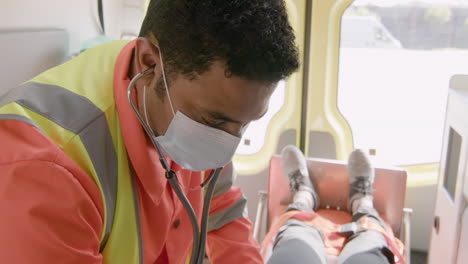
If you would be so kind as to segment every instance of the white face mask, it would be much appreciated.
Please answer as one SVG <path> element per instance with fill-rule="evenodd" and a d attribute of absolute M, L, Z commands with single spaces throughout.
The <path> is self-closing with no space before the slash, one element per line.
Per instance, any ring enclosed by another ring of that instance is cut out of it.
<path fill-rule="evenodd" d="M 236 137 L 221 130 L 210 127 L 197 122 L 191 119 L 179 111 L 175 115 L 168 128 L 165 135 L 156 137 L 156 140 L 160 145 L 165 153 L 175 162 L 188 170 L 197 171 L 203 171 L 222 167 L 227 164 L 231 160 L 240 141 L 240 138 Z"/>
<path fill-rule="evenodd" d="M 165 134 L 154 138 L 166 154 L 179 165 L 189 170 L 196 171 L 203 171 L 222 167 L 230 162 L 241 139 L 222 130 L 216 129 L 197 122 L 191 119 L 179 111 L 175 113 L 167 84 L 161 54 L 161 60 L 162 74 L 167 95 L 172 112 L 174 116 Z M 149 125 L 146 115 L 146 104 L 143 98 L 146 123 Z"/>

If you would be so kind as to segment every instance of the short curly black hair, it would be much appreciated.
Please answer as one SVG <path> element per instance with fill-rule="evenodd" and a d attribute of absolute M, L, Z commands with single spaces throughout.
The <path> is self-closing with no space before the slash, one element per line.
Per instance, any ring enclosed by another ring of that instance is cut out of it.
<path fill-rule="evenodd" d="M 197 74 L 201 74 L 208 71 L 213 62 L 218 61 L 225 63 L 227 76 L 236 76 L 250 80 L 270 82 L 276 82 L 287 77 L 299 68 L 298 53 L 293 30 L 289 24 L 286 9 L 283 0 L 152 0 L 149 5 L 148 10 L 140 31 L 140 36 L 152 39 L 156 38 L 162 51 L 167 73 L 183 74 L 195 78 Z"/>

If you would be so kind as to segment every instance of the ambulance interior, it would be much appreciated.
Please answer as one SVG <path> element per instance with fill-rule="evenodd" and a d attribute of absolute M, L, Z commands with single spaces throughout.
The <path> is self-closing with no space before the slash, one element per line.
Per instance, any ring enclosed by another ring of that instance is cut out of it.
<path fill-rule="evenodd" d="M 319 186 L 323 210 L 344 211 L 348 192 L 344 165 L 350 152 L 356 147 L 368 151 L 377 167 L 376 194 L 375 202 L 378 210 L 388 218 L 395 235 L 405 243 L 407 263 L 468 263 L 468 231 L 468 0 L 327 0 L 285 0 L 300 52 L 301 68 L 287 80 L 280 82 L 270 102 L 268 113 L 261 119 L 252 123 L 244 135 L 233 160 L 237 173 L 236 184 L 242 187 L 248 200 L 249 217 L 255 225 L 254 235 L 261 243 L 270 224 L 284 208 L 280 195 L 289 192 L 279 165 L 279 154 L 284 146 L 291 144 L 298 146 L 309 159 L 309 170 L 326 176 Z M 2 0 L 0 6 L 0 95 L 45 70 L 65 62 L 87 48 L 111 40 L 136 38 L 149 0 L 41 0 Z"/>

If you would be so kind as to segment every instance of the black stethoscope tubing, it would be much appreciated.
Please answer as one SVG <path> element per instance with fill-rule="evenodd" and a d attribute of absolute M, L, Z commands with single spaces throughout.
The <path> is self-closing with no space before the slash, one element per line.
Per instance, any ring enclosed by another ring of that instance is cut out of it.
<path fill-rule="evenodd" d="M 208 223 L 209 210 L 215 187 L 217 181 L 222 168 L 218 168 L 212 171 L 208 179 L 201 185 L 204 186 L 208 181 L 208 185 L 205 193 L 201 223 L 201 233 L 198 224 L 196 215 L 188 199 L 180 187 L 177 177 L 177 175 L 169 166 L 167 162 L 160 146 L 155 139 L 153 132 L 149 126 L 143 119 L 133 102 L 133 88 L 136 82 L 142 77 L 150 72 L 157 65 L 153 65 L 152 67 L 138 74 L 131 80 L 127 93 L 128 99 L 131 106 L 144 129 L 150 138 L 159 155 L 161 164 L 165 170 L 165 175 L 171 186 L 175 192 L 178 198 L 183 205 L 187 214 L 191 222 L 193 235 L 193 244 L 190 264 L 201 264 L 204 258 Z"/>

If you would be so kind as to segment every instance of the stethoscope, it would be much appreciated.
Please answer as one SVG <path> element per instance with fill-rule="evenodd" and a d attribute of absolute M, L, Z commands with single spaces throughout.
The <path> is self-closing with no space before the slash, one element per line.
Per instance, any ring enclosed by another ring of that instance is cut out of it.
<path fill-rule="evenodd" d="M 198 222 L 194 211 L 188 199 L 180 187 L 176 173 L 170 168 L 160 145 L 156 140 L 152 130 L 140 114 L 133 101 L 133 94 L 135 83 L 141 78 L 152 71 L 156 65 L 153 65 L 152 67 L 136 75 L 130 82 L 127 93 L 129 102 L 132 108 L 144 129 L 150 138 L 159 155 L 159 160 L 165 171 L 165 176 L 168 181 L 175 192 L 178 198 L 183 205 L 190 219 L 193 232 L 193 243 L 190 264 L 202 264 L 205 253 L 206 239 L 207 235 L 208 217 L 209 209 L 215 186 L 222 168 L 218 168 L 211 172 L 209 176 L 201 185 L 201 187 L 208 185 L 204 196 L 204 200 L 201 223 L 201 233 L 198 226 Z"/>

